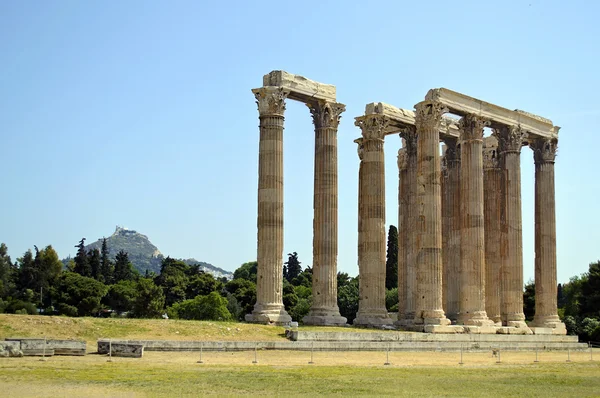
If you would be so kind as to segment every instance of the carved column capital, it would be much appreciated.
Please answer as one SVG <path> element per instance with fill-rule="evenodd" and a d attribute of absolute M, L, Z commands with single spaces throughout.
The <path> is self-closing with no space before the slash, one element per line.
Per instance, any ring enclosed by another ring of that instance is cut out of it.
<path fill-rule="evenodd" d="M 516 153 L 520 153 L 524 137 L 525 137 L 525 131 L 519 126 L 505 126 L 493 129 L 493 134 L 498 140 L 498 149 L 500 153 L 507 153 L 511 152 Z"/>
<path fill-rule="evenodd" d="M 423 101 L 415 105 L 416 114 L 415 115 L 416 121 L 416 125 L 420 127 L 421 126 L 437 130 L 439 130 L 443 114 L 449 110 L 439 102 L 427 101 Z"/>
<path fill-rule="evenodd" d="M 405 147 L 407 150 L 407 156 L 411 157 L 416 156 L 417 152 L 417 140 L 418 136 L 415 126 L 407 126 L 400 131 L 400 137 L 404 139 L 406 145 Z"/>
<path fill-rule="evenodd" d="M 532 141 L 530 145 L 533 151 L 535 164 L 554 163 L 557 152 L 558 146 L 558 140 L 555 138 L 537 138 Z"/>
<path fill-rule="evenodd" d="M 361 129 L 363 138 L 365 140 L 377 140 L 384 141 L 385 131 L 388 126 L 390 122 L 389 118 L 385 116 L 381 115 L 373 114 L 375 115 L 368 115 L 360 117 L 355 119 L 355 125 Z"/>
<path fill-rule="evenodd" d="M 461 140 L 465 141 L 478 140 L 483 140 L 483 128 L 490 125 L 490 121 L 478 115 L 472 114 L 467 114 L 460 119 L 458 124 L 460 131 L 461 136 Z"/>
<path fill-rule="evenodd" d="M 269 86 L 251 90 L 255 96 L 260 116 L 275 115 L 283 116 L 285 109 L 285 100 L 290 92 L 281 87 L 273 87 Z"/>
<path fill-rule="evenodd" d="M 398 161 L 397 159 L 399 171 L 400 170 L 406 170 L 408 167 L 408 157 L 407 148 L 400 148 L 398 151 Z"/>
<path fill-rule="evenodd" d="M 358 146 L 357 150 L 359 158 L 361 161 L 363 160 L 364 148 L 363 138 L 357 138 L 359 139 L 355 139 L 354 141 Z"/>
<path fill-rule="evenodd" d="M 446 149 L 443 155 L 442 162 L 442 167 L 446 169 L 455 167 L 460 161 L 460 148 L 457 139 L 448 137 L 444 139 L 444 144 L 446 145 Z"/>
<path fill-rule="evenodd" d="M 337 129 L 341 118 L 341 114 L 346 110 L 345 104 L 320 101 L 316 103 L 312 104 L 307 104 L 308 107 L 312 116 L 313 122 L 316 129 L 326 128 Z"/>
<path fill-rule="evenodd" d="M 485 137 L 483 144 L 483 169 L 494 169 L 500 167 L 498 152 L 498 142 L 495 136 Z"/>

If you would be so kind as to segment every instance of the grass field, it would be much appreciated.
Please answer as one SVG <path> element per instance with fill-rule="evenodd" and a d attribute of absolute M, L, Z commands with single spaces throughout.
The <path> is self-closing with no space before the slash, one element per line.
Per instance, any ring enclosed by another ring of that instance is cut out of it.
<path fill-rule="evenodd" d="M 585 397 L 600 396 L 600 349 L 594 353 L 595 361 L 590 361 L 589 352 L 572 352 L 568 363 L 566 352 L 539 352 L 539 363 L 534 363 L 535 352 L 501 352 L 501 364 L 489 353 L 464 352 L 463 365 L 459 365 L 460 354 L 455 352 L 389 352 L 389 365 L 384 365 L 388 358 L 385 352 L 314 352 L 313 357 L 314 364 L 309 364 L 311 352 L 265 351 L 256 352 L 258 363 L 253 365 L 255 352 L 203 352 L 203 364 L 198 363 L 200 353 L 173 353 L 145 352 L 142 359 L 114 358 L 109 363 L 106 356 L 93 354 L 82 357 L 49 357 L 45 362 L 36 357 L 14 358 L 0 358 L 0 397 L 52 397 L 56 396 L 89 397 L 121 396 L 142 397 L 220 395 L 242 395 L 295 396 L 299 395 L 396 396 L 424 397 L 429 396 L 494 397 L 500 396 L 563 397 Z M 88 342 L 88 352 L 95 351 L 97 338 L 246 341 L 271 341 L 283 339 L 283 328 L 235 323 L 152 320 L 79 318 L 0 315 L 0 339 L 15 336 L 83 339 Z M 343 330 L 338 327 L 325 330 Z"/>
<path fill-rule="evenodd" d="M 142 397 L 220 395 L 239 395 L 243 394 L 276 396 L 285 395 L 385 395 L 421 397 L 432 396 L 492 397 L 509 396 L 551 397 L 556 396 L 585 397 L 600 396 L 600 362 L 593 362 L 583 353 L 571 353 L 571 363 L 564 362 L 565 354 L 543 353 L 540 357 L 541 363 L 533 364 L 531 353 L 505 353 L 500 364 L 489 353 L 464 354 L 464 365 L 458 365 L 457 353 L 390 353 L 390 366 L 384 366 L 385 354 L 372 352 L 314 353 L 314 365 L 308 365 L 309 352 L 258 351 L 258 364 L 252 364 L 254 352 L 216 353 L 205 353 L 203 365 L 197 363 L 199 353 L 165 353 L 147 352 L 142 359 L 115 358 L 109 363 L 106 356 L 90 355 L 83 357 L 52 357 L 43 362 L 33 357 L 0 359 L 0 395 L 11 397 L 77 396 L 131 396 Z"/>

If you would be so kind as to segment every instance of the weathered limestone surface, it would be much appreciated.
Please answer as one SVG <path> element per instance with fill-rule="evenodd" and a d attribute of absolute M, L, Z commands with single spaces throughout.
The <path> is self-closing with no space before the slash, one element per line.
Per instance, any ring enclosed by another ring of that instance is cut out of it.
<path fill-rule="evenodd" d="M 501 126 L 493 131 L 498 140 L 504 179 L 503 186 L 506 200 L 505 207 L 506 215 L 502 233 L 501 250 L 506 250 L 507 256 L 503 257 L 502 274 L 501 315 L 504 326 L 512 326 L 528 330 L 523 312 L 523 268 L 522 235 L 521 192 L 520 165 L 520 155 L 524 133 L 522 129 L 517 126 Z"/>
<path fill-rule="evenodd" d="M 22 357 L 23 353 L 20 348 L 20 341 L 0 341 L 0 357 Z"/>
<path fill-rule="evenodd" d="M 444 140 L 446 148 L 442 160 L 443 177 L 442 178 L 444 188 L 442 194 L 443 240 L 443 265 L 445 285 L 445 312 L 447 317 L 452 321 L 458 320 L 459 307 L 460 277 L 460 243 L 461 239 L 460 232 L 460 152 L 457 139 L 452 138 L 448 138 Z"/>
<path fill-rule="evenodd" d="M 320 102 L 309 106 L 315 128 L 314 206 L 313 233 L 313 301 L 310 313 L 302 319 L 305 324 L 316 325 L 346 325 L 346 319 L 340 315 L 337 302 L 338 206 L 337 139 L 337 131 L 341 115 L 345 108 L 344 104 Z"/>
<path fill-rule="evenodd" d="M 362 130 L 362 154 L 359 178 L 359 308 L 353 324 L 368 326 L 376 326 L 393 324 L 385 306 L 385 273 L 386 245 L 385 216 L 385 179 L 383 146 L 385 129 L 389 121 L 385 116 L 377 115 L 370 115 L 356 118 L 355 124 Z"/>
<path fill-rule="evenodd" d="M 484 176 L 484 214 L 485 236 L 485 253 L 486 275 L 485 293 L 486 311 L 489 318 L 497 325 L 501 325 L 500 309 L 501 275 L 501 267 L 502 263 L 500 250 L 501 234 L 501 219 L 503 202 L 502 187 L 502 171 L 500 167 L 498 156 L 497 139 L 493 136 L 484 138 L 483 158 Z"/>
<path fill-rule="evenodd" d="M 398 208 L 398 314 L 396 324 L 400 323 L 404 319 L 406 314 L 407 294 L 407 268 L 408 264 L 407 259 L 407 237 L 409 236 L 407 215 L 408 199 L 408 192 L 407 173 L 408 159 L 407 150 L 404 143 L 403 148 L 399 149 L 397 162 L 399 171 Z"/>
<path fill-rule="evenodd" d="M 542 139 L 538 138 L 531 143 L 534 154 L 535 172 L 535 288 L 536 297 L 534 323 L 540 331 L 535 333 L 541 333 L 541 329 L 546 328 L 554 329 L 555 333 L 566 334 L 566 327 L 560 320 L 557 313 L 557 280 L 556 247 L 555 198 L 554 168 L 557 146 L 557 139 Z"/>
<path fill-rule="evenodd" d="M 277 86 L 282 88 L 289 92 L 288 98 L 303 102 L 307 104 L 314 104 L 320 102 L 336 102 L 336 87 L 332 85 L 316 82 L 299 75 L 295 75 L 284 71 L 273 71 L 263 77 L 263 86 Z"/>
<path fill-rule="evenodd" d="M 493 323 L 488 319 L 485 309 L 485 254 L 484 250 L 483 167 L 482 151 L 483 147 L 483 128 L 490 123 L 483 118 L 472 114 L 466 114 L 460 121 L 461 138 L 460 142 L 461 148 L 460 195 L 461 223 L 460 256 L 461 262 L 460 277 L 461 285 L 459 299 L 459 310 L 458 323 L 465 325 L 485 326 Z"/>
<path fill-rule="evenodd" d="M 258 263 L 257 274 L 257 300 L 252 313 L 245 316 L 246 321 L 258 323 L 288 324 L 292 319 L 286 312 L 282 301 L 283 257 L 283 128 L 285 105 L 285 100 L 289 92 L 279 87 L 264 87 L 253 90 L 257 100 L 260 122 L 259 165 L 257 237 L 258 248 L 257 259 Z"/>
<path fill-rule="evenodd" d="M 416 127 L 418 136 L 417 145 L 417 193 L 419 213 L 419 221 L 416 227 L 418 246 L 417 263 L 417 298 L 414 324 L 431 325 L 449 325 L 450 321 L 445 316 L 442 306 L 442 283 L 441 194 L 440 187 L 441 167 L 439 153 L 439 133 L 442 114 L 446 111 L 439 103 L 425 101 L 416 105 Z"/>
<path fill-rule="evenodd" d="M 82 356 L 86 354 L 86 342 L 77 340 L 46 339 L 32 338 L 20 338 L 7 338 L 5 343 L 12 343 L 18 345 L 23 352 L 24 355 L 42 355 L 51 356 L 55 355 L 76 356 Z"/>
<path fill-rule="evenodd" d="M 511 110 L 444 88 L 430 89 L 425 98 L 426 101 L 437 101 L 454 113 L 463 116 L 467 114 L 472 114 L 480 116 L 491 122 L 492 127 L 509 126 L 519 126 L 524 130 L 534 135 L 549 138 L 557 138 L 559 127 L 553 125 L 551 121 L 542 117 L 519 110 Z"/>
<path fill-rule="evenodd" d="M 120 341 L 108 341 L 98 340 L 98 354 L 109 354 L 110 356 L 119 357 L 142 358 L 144 350 L 144 345 L 138 342 Z"/>
<path fill-rule="evenodd" d="M 390 121 L 385 130 L 384 135 L 395 134 L 406 127 L 415 125 L 416 115 L 414 111 L 395 107 L 391 105 L 381 102 L 374 103 L 370 103 L 365 106 L 365 115 L 378 114 L 388 117 Z M 449 117 L 442 116 L 440 123 L 440 135 L 443 137 L 450 137 L 459 138 L 459 131 L 457 121 Z"/>

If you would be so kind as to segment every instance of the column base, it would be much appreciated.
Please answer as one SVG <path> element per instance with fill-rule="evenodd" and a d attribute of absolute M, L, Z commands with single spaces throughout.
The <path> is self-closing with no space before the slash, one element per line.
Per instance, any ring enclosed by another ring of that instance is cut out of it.
<path fill-rule="evenodd" d="M 346 326 L 347 320 L 346 318 L 341 316 L 338 308 L 315 308 L 310 310 L 307 316 L 303 317 L 302 322 L 306 325 L 329 326 Z"/>
<path fill-rule="evenodd" d="M 494 322 L 488 318 L 485 311 L 476 311 L 476 312 L 460 314 L 459 315 L 457 322 L 459 324 L 471 326 L 493 326 Z"/>
<path fill-rule="evenodd" d="M 393 325 L 393 320 L 388 316 L 388 312 L 384 309 L 382 310 L 364 311 L 357 313 L 357 315 L 353 322 L 353 325 L 358 326 L 376 327 L 391 326 Z"/>
<path fill-rule="evenodd" d="M 267 324 L 284 326 L 289 325 L 292 320 L 291 316 L 286 312 L 284 306 L 281 304 L 256 304 L 252 313 L 245 316 L 245 321 L 251 323 Z"/>
<path fill-rule="evenodd" d="M 420 314 L 418 313 L 415 314 L 414 323 L 416 325 L 443 325 L 441 326 L 451 325 L 451 321 L 446 318 L 443 310 L 423 310 Z"/>
<path fill-rule="evenodd" d="M 548 316 L 539 316 L 535 317 L 532 323 L 532 327 L 538 328 L 543 328 L 552 329 L 552 333 L 550 334 L 566 335 L 567 332 L 565 324 L 563 323 L 557 315 L 550 315 Z"/>

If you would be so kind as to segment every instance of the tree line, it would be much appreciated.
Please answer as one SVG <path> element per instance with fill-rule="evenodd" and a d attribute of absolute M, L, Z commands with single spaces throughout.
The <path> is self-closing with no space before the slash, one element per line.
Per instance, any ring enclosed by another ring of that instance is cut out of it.
<path fill-rule="evenodd" d="M 86 251 L 83 238 L 77 245 L 77 254 L 64 265 L 52 246 L 27 251 L 13 263 L 4 243 L 0 244 L 0 313 L 67 315 L 71 316 L 116 315 L 147 318 L 165 316 L 178 319 L 217 320 L 243 320 L 245 315 L 252 312 L 256 298 L 257 261 L 244 263 L 234 272 L 232 280 L 217 278 L 201 270 L 199 265 L 189 265 L 182 261 L 166 257 L 162 261 L 159 275 L 149 272 L 141 276 L 133 267 L 126 252 L 120 251 L 113 262 L 109 257 L 107 243 L 105 238 L 101 248 Z M 600 261 L 589 265 L 589 272 L 571 278 L 569 282 L 558 286 L 558 311 L 570 334 L 578 334 L 582 340 L 600 341 Z M 312 269 L 308 266 L 303 268 L 297 252 L 288 253 L 288 258 L 283 267 L 283 304 L 293 320 L 300 322 L 308 313 L 312 304 Z M 391 312 L 398 311 L 398 231 L 392 224 L 388 232 L 386 271 L 386 308 Z M 337 300 L 341 315 L 352 323 L 358 310 L 359 294 L 359 278 L 339 271 L 337 275 L 338 295 Z M 524 286 L 524 312 L 528 321 L 533 319 L 535 308 L 535 284 L 531 281 Z"/>

